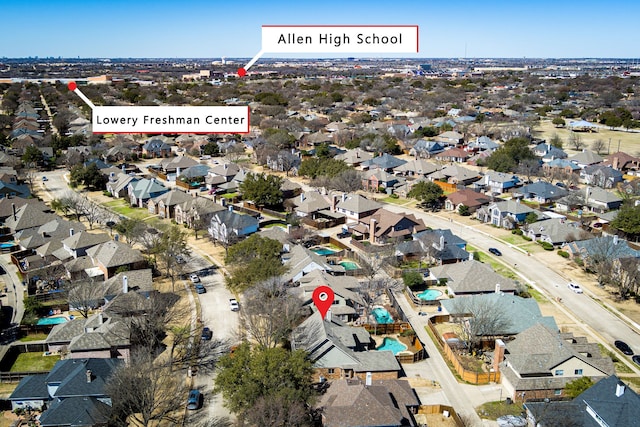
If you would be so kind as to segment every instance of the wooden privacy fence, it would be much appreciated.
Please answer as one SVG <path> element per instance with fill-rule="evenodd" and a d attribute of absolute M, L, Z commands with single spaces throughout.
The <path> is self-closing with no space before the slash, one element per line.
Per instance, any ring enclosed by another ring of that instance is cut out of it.
<path fill-rule="evenodd" d="M 0 383 L 16 383 L 21 381 L 25 377 L 33 375 L 44 374 L 48 374 L 50 371 L 34 371 L 30 372 L 0 372 Z"/>
<path fill-rule="evenodd" d="M 458 427 L 464 427 L 465 424 L 456 412 L 454 408 L 449 406 L 440 404 L 434 405 L 420 405 L 417 412 L 419 414 L 429 415 L 438 414 L 444 414 L 445 410 L 454 421 Z"/>
<path fill-rule="evenodd" d="M 438 332 L 430 319 L 429 319 L 427 324 L 438 342 L 441 346 L 446 357 L 451 363 L 456 371 L 464 381 L 477 385 L 488 384 L 492 382 L 500 382 L 500 372 L 476 372 L 465 369 L 462 363 L 459 359 L 458 356 Z"/>

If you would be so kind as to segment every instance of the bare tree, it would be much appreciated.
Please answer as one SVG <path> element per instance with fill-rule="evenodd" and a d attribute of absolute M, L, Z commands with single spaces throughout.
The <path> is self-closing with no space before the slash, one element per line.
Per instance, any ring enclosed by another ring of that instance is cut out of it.
<path fill-rule="evenodd" d="M 359 293 L 364 304 L 364 316 L 367 322 L 372 309 L 386 289 L 390 288 L 394 283 L 383 270 L 387 262 L 387 256 L 391 254 L 387 251 L 382 251 L 371 256 L 366 260 L 362 258 L 359 261 L 364 277 L 360 282 Z"/>
<path fill-rule="evenodd" d="M 190 250 L 187 244 L 186 234 L 178 225 L 173 225 L 163 232 L 160 236 L 158 255 L 165 267 L 165 273 L 171 280 L 173 290 L 175 290 L 175 281 L 184 272 L 183 265 L 177 261 L 179 257 L 185 258 L 190 255 Z"/>
<path fill-rule="evenodd" d="M 277 277 L 256 285 L 245 292 L 242 311 L 240 318 L 243 330 L 249 335 L 252 342 L 256 342 L 260 346 L 270 348 L 276 347 L 288 339 L 293 329 L 301 320 L 305 314 L 302 305 L 302 301 L 287 291 L 287 286 Z"/>
<path fill-rule="evenodd" d="M 82 206 L 82 211 L 85 218 L 89 224 L 89 228 L 93 230 L 93 225 L 106 218 L 107 214 L 103 208 L 97 204 L 91 201 L 87 198 L 83 197 L 84 200 L 81 202 Z"/>
<path fill-rule="evenodd" d="M 518 164 L 517 169 L 517 173 L 526 176 L 527 181 L 531 181 L 531 176 L 536 176 L 539 172 L 541 167 L 538 159 L 525 159 Z"/>
<path fill-rule="evenodd" d="M 92 279 L 82 281 L 76 281 L 69 284 L 66 288 L 68 295 L 68 301 L 70 309 L 72 309 L 80 313 L 81 317 L 88 318 L 90 312 L 98 307 L 103 296 L 103 289 L 101 284 Z"/>
<path fill-rule="evenodd" d="M 618 289 L 618 294 L 621 299 L 627 299 L 632 292 L 637 293 L 640 286 L 640 259 L 631 257 L 629 258 L 622 258 L 618 259 L 614 262 L 615 266 L 613 273 L 613 278 L 612 282 Z"/>
<path fill-rule="evenodd" d="M 585 146 L 584 141 L 583 143 L 581 135 L 575 132 L 571 132 L 569 138 L 569 145 L 574 148 L 573 149 L 577 151 L 581 151 Z"/>
<path fill-rule="evenodd" d="M 483 337 L 493 337 L 502 335 L 511 325 L 511 320 L 499 301 L 486 299 L 481 297 L 454 298 L 451 314 L 455 313 L 454 317 L 461 326 L 462 334 L 462 339 L 468 344 L 469 349 L 478 348 Z"/>
<path fill-rule="evenodd" d="M 186 385 L 181 375 L 176 375 L 171 372 L 170 366 L 156 362 L 151 354 L 145 351 L 140 351 L 132 354 L 130 362 L 117 368 L 105 386 L 106 393 L 112 397 L 114 421 L 120 425 L 128 425 L 127 420 L 132 419 L 138 424 L 146 427 L 162 422 L 169 422 L 177 425 L 180 417 L 178 410 L 183 408 L 187 390 Z"/>
<path fill-rule="evenodd" d="M 246 411 L 245 420 L 250 425 L 269 427 L 279 427 L 283 426 L 296 427 L 312 427 L 314 424 L 309 415 L 309 411 L 305 406 L 303 402 L 287 399 L 282 396 L 274 396 L 270 395 L 261 397 L 256 401 L 251 411 Z"/>
<path fill-rule="evenodd" d="M 592 143 L 591 148 L 594 151 L 598 154 L 600 154 L 604 152 L 606 148 L 606 144 L 603 140 L 599 138 Z"/>

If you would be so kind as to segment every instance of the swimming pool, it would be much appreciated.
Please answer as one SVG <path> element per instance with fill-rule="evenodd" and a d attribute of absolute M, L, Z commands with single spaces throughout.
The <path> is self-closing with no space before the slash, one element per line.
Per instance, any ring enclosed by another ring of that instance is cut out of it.
<path fill-rule="evenodd" d="M 395 355 L 402 351 L 406 351 L 408 347 L 404 344 L 395 338 L 385 337 L 383 341 L 382 345 L 376 348 L 376 350 L 387 350 L 392 351 L 394 355 Z"/>
<path fill-rule="evenodd" d="M 345 270 L 355 270 L 359 268 L 358 264 L 354 263 L 356 262 L 348 261 L 341 261 L 339 264 L 344 267 Z"/>
<path fill-rule="evenodd" d="M 426 290 L 416 294 L 417 297 L 422 300 L 428 301 L 432 301 L 443 295 L 443 292 L 439 290 L 433 289 L 428 289 Z"/>
<path fill-rule="evenodd" d="M 386 309 L 382 307 L 377 307 L 372 310 L 372 314 L 378 324 L 388 324 L 393 323 L 393 319 L 392 317 Z"/>
<path fill-rule="evenodd" d="M 4 243 L 0 243 L 0 249 L 10 248 L 16 245 L 15 242 L 8 242 Z"/>
<path fill-rule="evenodd" d="M 49 318 L 42 318 L 37 321 L 37 325 L 55 325 L 63 323 L 66 323 L 68 320 L 64 317 L 51 317 Z"/>
<path fill-rule="evenodd" d="M 322 256 L 331 255 L 337 253 L 338 251 L 329 248 L 321 247 L 317 247 L 312 249 L 310 249 L 314 252 L 319 255 L 324 255 Z"/>

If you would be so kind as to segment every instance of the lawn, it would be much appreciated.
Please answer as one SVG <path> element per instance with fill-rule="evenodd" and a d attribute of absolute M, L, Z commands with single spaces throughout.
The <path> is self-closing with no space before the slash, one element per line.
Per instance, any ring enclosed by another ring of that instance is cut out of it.
<path fill-rule="evenodd" d="M 27 342 L 44 340 L 47 338 L 48 334 L 44 333 L 37 333 L 33 334 L 30 334 L 22 338 L 18 341 L 23 342 Z"/>
<path fill-rule="evenodd" d="M 52 369 L 56 362 L 60 360 L 60 355 L 45 356 L 40 352 L 20 353 L 10 370 L 10 372 L 25 372 L 48 371 Z"/>
<path fill-rule="evenodd" d="M 523 407 L 521 405 L 513 403 L 509 404 L 504 401 L 497 402 L 489 402 L 485 403 L 477 408 L 478 415 L 482 418 L 488 419 L 495 420 L 500 417 L 506 415 L 513 415 L 520 416 L 523 411 Z"/>
<path fill-rule="evenodd" d="M 515 280 L 519 279 L 512 270 L 496 260 L 484 252 L 478 250 L 474 247 L 468 244 L 467 243 L 466 250 L 472 253 L 476 251 L 479 257 L 479 261 L 488 264 L 493 268 L 495 272 L 505 277 Z"/>
<path fill-rule="evenodd" d="M 125 199 L 118 199 L 105 203 L 104 205 L 115 212 L 126 217 L 131 218 L 142 219 L 146 218 L 150 216 L 148 210 L 140 208 L 131 207 Z"/>

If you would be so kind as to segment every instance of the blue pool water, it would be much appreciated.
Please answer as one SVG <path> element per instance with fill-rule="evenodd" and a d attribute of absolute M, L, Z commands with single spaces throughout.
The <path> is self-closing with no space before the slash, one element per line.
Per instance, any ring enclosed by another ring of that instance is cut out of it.
<path fill-rule="evenodd" d="M 345 270 L 355 270 L 359 268 L 357 264 L 355 262 L 349 261 L 343 261 L 339 263 L 339 264 L 344 267 Z"/>
<path fill-rule="evenodd" d="M 15 244 L 14 242 L 13 242 L 9 242 L 5 243 L 0 243 L 0 248 L 10 248 L 16 245 Z"/>
<path fill-rule="evenodd" d="M 393 319 L 392 317 L 387 310 L 381 307 L 377 307 L 372 310 L 372 314 L 378 324 L 388 324 L 393 323 Z"/>
<path fill-rule="evenodd" d="M 42 318 L 37 321 L 37 325 L 55 325 L 67 322 L 68 321 L 66 318 L 62 317 L 55 317 L 53 318 Z"/>
<path fill-rule="evenodd" d="M 318 247 L 317 248 L 313 248 L 312 251 L 319 255 L 324 255 L 322 256 L 331 255 L 337 252 L 337 251 L 328 248 Z"/>
<path fill-rule="evenodd" d="M 396 339 L 395 338 L 385 337 L 382 345 L 376 348 L 376 350 L 387 350 L 392 351 L 394 355 L 398 354 L 399 352 L 407 350 L 407 346 Z"/>
<path fill-rule="evenodd" d="M 443 295 L 442 291 L 433 289 L 428 289 L 426 290 L 416 294 L 417 297 L 423 300 L 428 301 L 432 301 Z"/>

